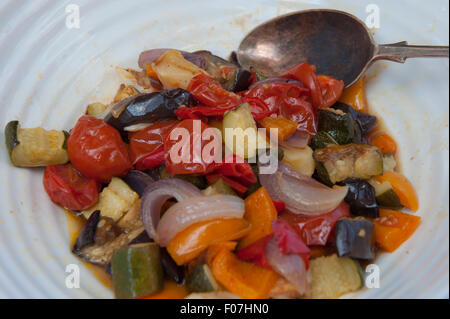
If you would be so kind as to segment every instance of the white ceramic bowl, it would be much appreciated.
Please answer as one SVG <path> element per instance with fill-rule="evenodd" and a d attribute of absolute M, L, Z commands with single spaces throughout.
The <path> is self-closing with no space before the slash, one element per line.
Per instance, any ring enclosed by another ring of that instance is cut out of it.
<path fill-rule="evenodd" d="M 2 129 L 9 120 L 18 119 L 27 127 L 42 126 L 46 128 L 70 129 L 90 101 L 110 101 L 119 83 L 114 66 L 137 67 L 137 56 L 144 48 L 171 47 L 188 50 L 207 49 L 225 57 L 235 48 L 246 33 L 260 23 L 277 15 L 301 9 L 316 8 L 333 8 L 348 11 L 365 20 L 367 16 L 366 5 L 375 2 L 380 11 L 380 28 L 375 30 L 375 38 L 380 44 L 404 40 L 419 44 L 448 44 L 449 35 L 448 4 L 446 0 L 432 1 L 388 1 L 264 0 L 192 1 L 174 0 L 90 1 L 84 0 L 62 1 L 3 0 L 0 4 L 0 125 Z M 368 97 L 371 107 L 382 117 L 399 145 L 403 171 L 415 186 L 420 198 L 420 215 L 423 220 L 414 235 L 393 254 L 382 254 L 377 261 L 381 271 L 381 288 L 365 289 L 347 297 L 364 298 L 434 298 L 449 297 L 449 176 L 448 147 L 449 59 L 410 59 L 403 65 L 381 61 L 369 70 Z M 51 203 L 42 186 L 42 169 L 18 169 L 10 164 L 4 145 L 2 132 L 0 150 L 0 200 L 3 204 L 0 213 L 0 298 L 108 298 L 113 296 L 70 252 L 66 215 L 62 210 Z M 80 289 L 68 289 L 65 284 L 66 264 L 78 264 L 81 269 Z M 65 9 L 69 2 L 80 6 L 80 28 L 68 29 L 65 25 L 66 15 Z"/>

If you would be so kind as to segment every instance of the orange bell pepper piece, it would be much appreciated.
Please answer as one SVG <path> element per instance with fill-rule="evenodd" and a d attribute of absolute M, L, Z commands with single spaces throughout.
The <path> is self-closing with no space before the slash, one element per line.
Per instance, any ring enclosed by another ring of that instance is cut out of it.
<path fill-rule="evenodd" d="M 167 250 L 171 256 L 178 265 L 182 265 L 187 263 L 196 257 L 209 246 L 220 242 L 233 240 L 241 238 L 247 235 L 250 230 L 250 225 L 245 219 L 239 218 L 232 218 L 228 219 L 215 219 L 196 223 L 188 227 L 176 235 L 169 243 L 167 247 Z"/>
<path fill-rule="evenodd" d="M 393 252 L 405 241 L 411 236 L 418 226 L 421 219 L 420 217 L 392 210 L 384 209 L 379 209 L 379 215 L 380 217 L 374 220 L 374 227 L 375 241 L 380 247 L 389 252 Z"/>
<path fill-rule="evenodd" d="M 257 191 L 248 196 L 245 200 L 245 213 L 244 217 L 251 225 L 251 229 L 248 235 L 243 238 L 239 243 L 238 248 L 241 249 L 272 233 L 273 231 L 272 224 L 277 218 L 277 211 L 273 202 L 268 193 L 264 187 L 260 187 Z"/>
<path fill-rule="evenodd" d="M 222 249 L 216 256 L 212 263 L 211 268 L 214 278 L 220 283 L 229 291 L 244 298 L 257 299 L 268 298 L 270 290 L 272 289 L 279 277 L 273 270 L 267 269 L 248 262 L 241 261 L 232 253 L 226 249 Z"/>
<path fill-rule="evenodd" d="M 379 134 L 375 134 L 374 136 L 370 136 L 369 139 L 369 144 L 376 146 L 380 150 L 382 154 L 394 153 L 397 149 L 397 145 L 395 141 L 392 137 L 387 134 L 383 133 Z"/>
<path fill-rule="evenodd" d="M 280 115 L 276 118 L 272 117 L 266 117 L 258 122 L 262 127 L 266 128 L 266 134 L 270 137 L 270 129 L 274 128 L 278 129 L 277 138 L 278 136 L 278 143 L 287 140 L 291 135 L 295 133 L 297 129 L 298 123 L 287 119 Z"/>
<path fill-rule="evenodd" d="M 375 176 L 375 180 L 382 183 L 383 182 L 388 181 L 399 198 L 402 205 L 410 209 L 414 212 L 418 210 L 419 206 L 418 198 L 414 188 L 410 181 L 403 175 L 399 173 L 391 171 L 385 171 L 381 176 Z"/>
<path fill-rule="evenodd" d="M 206 251 L 205 258 L 205 263 L 210 266 L 211 266 L 212 262 L 218 253 L 223 249 L 225 249 L 231 252 L 235 250 L 237 245 L 237 242 L 233 241 L 225 241 L 227 242 L 222 242 L 217 244 L 211 245 L 210 245 Z"/>
<path fill-rule="evenodd" d="M 357 82 L 350 87 L 344 90 L 338 101 L 348 104 L 358 111 L 367 112 L 368 110 L 368 106 L 366 97 L 365 92 L 365 77 L 361 77 Z"/>

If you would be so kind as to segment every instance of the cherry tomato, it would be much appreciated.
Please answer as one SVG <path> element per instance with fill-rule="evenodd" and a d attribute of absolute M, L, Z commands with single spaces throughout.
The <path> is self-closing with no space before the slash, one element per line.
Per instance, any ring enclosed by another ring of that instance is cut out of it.
<path fill-rule="evenodd" d="M 228 109 L 233 108 L 239 105 L 241 101 L 240 96 L 232 92 L 227 91 L 222 87 L 218 81 L 207 75 L 203 74 L 200 74 L 192 78 L 187 89 L 191 94 L 194 97 L 204 105 L 209 106 Z"/>
<path fill-rule="evenodd" d="M 342 202 L 336 209 L 328 213 L 312 217 L 307 217 L 287 212 L 283 212 L 280 216 L 285 220 L 299 232 L 303 241 L 308 245 L 326 245 L 329 240 L 331 239 L 336 222 L 341 218 L 350 216 L 349 207 L 348 203 Z"/>
<path fill-rule="evenodd" d="M 324 75 L 318 75 L 317 78 L 321 88 L 322 95 L 323 101 L 321 107 L 326 108 L 331 106 L 337 102 L 341 95 L 343 91 L 344 87 L 344 82 L 336 80 L 332 77 Z"/>
<path fill-rule="evenodd" d="M 215 135 L 215 138 L 212 137 L 203 139 L 204 131 L 209 128 L 206 124 L 199 120 L 192 119 L 188 119 L 182 121 L 172 128 L 165 138 L 164 142 L 165 162 L 165 167 L 170 175 L 182 174 L 207 174 L 213 171 L 220 166 L 221 154 L 216 154 L 212 151 L 221 151 L 218 147 L 222 145 L 222 141 L 219 135 Z M 217 145 L 207 154 L 211 156 L 211 160 L 205 161 L 204 153 L 204 149 L 206 145 L 213 147 L 215 143 Z M 188 136 L 179 136 L 179 132 L 185 132 Z M 218 161 L 215 160 L 217 157 Z"/>
<path fill-rule="evenodd" d="M 306 62 L 304 62 L 290 69 L 283 74 L 278 77 L 293 79 L 297 80 L 303 83 L 310 91 L 312 102 L 313 107 L 316 108 L 323 106 L 323 99 L 320 84 L 315 73 L 315 67 L 311 66 Z"/>
<path fill-rule="evenodd" d="M 140 160 L 155 152 L 158 148 L 163 148 L 163 143 L 165 135 L 180 121 L 172 120 L 170 121 L 166 121 L 156 122 L 145 128 L 136 132 L 129 133 L 129 150 L 130 158 L 133 164 L 135 164 Z"/>
<path fill-rule="evenodd" d="M 73 166 L 85 176 L 96 180 L 107 184 L 113 176 L 123 176 L 132 168 L 132 164 L 129 158 L 127 147 L 117 130 L 100 119 L 90 116 L 82 116 L 70 133 L 67 146 L 69 158 Z"/>
<path fill-rule="evenodd" d="M 61 165 L 47 166 L 44 173 L 43 180 L 44 187 L 48 195 L 53 202 L 68 209 L 77 211 L 85 209 L 91 206 L 97 202 L 99 193 L 99 184 L 93 179 L 86 178 L 70 164 Z"/>
<path fill-rule="evenodd" d="M 257 98 L 263 101 L 271 111 L 282 115 L 288 119 L 298 123 L 298 130 L 305 132 L 312 135 L 317 132 L 316 123 L 316 117 L 313 109 L 309 101 L 310 98 L 308 89 L 297 83 L 286 83 L 276 82 L 263 84 L 248 91 L 242 93 L 247 99 L 252 98 Z"/>

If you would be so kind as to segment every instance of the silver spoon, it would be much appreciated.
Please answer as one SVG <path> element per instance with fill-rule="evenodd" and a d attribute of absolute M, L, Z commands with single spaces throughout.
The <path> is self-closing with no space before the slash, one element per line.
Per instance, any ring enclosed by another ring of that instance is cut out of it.
<path fill-rule="evenodd" d="M 407 58 L 418 57 L 449 57 L 449 46 L 430 46 L 408 45 L 406 41 L 392 44 L 377 45 L 365 23 L 349 13 L 328 9 L 311 10 L 299 11 L 278 17 L 256 27 L 240 43 L 237 53 L 238 62 L 247 70 L 251 67 L 266 76 L 275 76 L 300 63 L 305 61 L 316 66 L 318 74 L 327 74 L 344 81 L 346 88 L 356 82 L 373 62 L 379 60 L 389 60 L 404 63 Z"/>

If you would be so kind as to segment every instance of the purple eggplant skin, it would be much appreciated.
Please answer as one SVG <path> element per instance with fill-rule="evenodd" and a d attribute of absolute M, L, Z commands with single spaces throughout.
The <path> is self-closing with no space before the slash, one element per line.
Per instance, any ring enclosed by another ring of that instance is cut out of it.
<path fill-rule="evenodd" d="M 130 170 L 123 178 L 123 179 L 128 185 L 132 189 L 141 197 L 146 187 L 155 181 L 151 176 L 146 173 L 142 171 L 136 170 Z"/>
<path fill-rule="evenodd" d="M 363 216 L 373 218 L 379 218 L 379 207 L 376 200 L 375 189 L 366 181 L 362 179 L 354 178 L 349 178 L 337 184 L 344 185 L 348 186 L 348 192 L 344 200 L 344 201 L 348 203 L 350 207 L 350 213 L 355 216 Z"/>
<path fill-rule="evenodd" d="M 332 107 L 333 109 L 337 109 L 350 114 L 354 121 L 359 124 L 361 131 L 361 132 L 363 136 L 367 134 L 374 126 L 376 123 L 377 118 L 375 116 L 357 111 L 354 108 L 347 104 L 340 102 L 336 102 Z"/>
<path fill-rule="evenodd" d="M 77 238 L 72 250 L 75 255 L 79 255 L 82 249 L 87 246 L 94 243 L 95 239 L 95 235 L 97 228 L 97 226 L 101 218 L 100 210 L 96 210 L 91 214 Z"/>
<path fill-rule="evenodd" d="M 111 109 L 124 109 L 116 118 L 111 112 L 105 117 L 104 121 L 121 132 L 124 132 L 123 129 L 128 126 L 141 123 L 151 123 L 160 120 L 173 118 L 177 118 L 175 114 L 176 109 L 182 105 L 190 107 L 199 103 L 193 98 L 189 92 L 181 88 L 166 90 L 155 92 L 134 95 L 123 100 L 114 105 Z"/>
<path fill-rule="evenodd" d="M 375 249 L 374 226 L 372 221 L 361 217 L 357 217 L 355 218 L 342 218 L 336 223 L 335 230 L 335 244 L 338 256 L 341 257 L 347 257 L 359 259 L 369 260 L 375 258 Z"/>
<path fill-rule="evenodd" d="M 183 266 L 178 266 L 172 258 L 165 248 L 161 247 L 160 249 L 163 268 L 164 271 L 167 276 L 172 279 L 177 283 L 180 284 L 184 282 L 185 276 L 185 267 Z"/>

